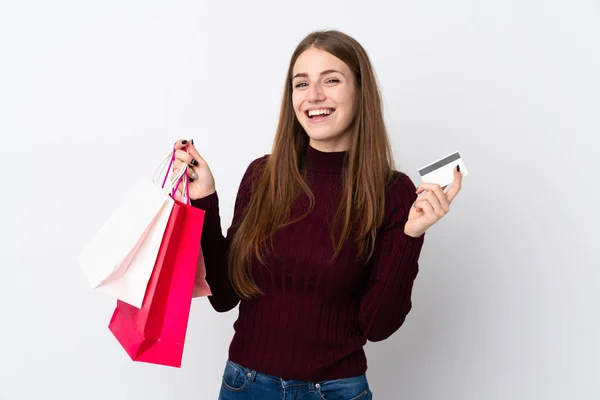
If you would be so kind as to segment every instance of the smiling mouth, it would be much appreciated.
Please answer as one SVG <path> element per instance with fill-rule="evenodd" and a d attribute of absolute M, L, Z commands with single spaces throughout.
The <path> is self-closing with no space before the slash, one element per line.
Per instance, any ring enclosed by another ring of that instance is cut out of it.
<path fill-rule="evenodd" d="M 329 116 L 335 112 L 335 108 L 323 108 L 325 109 L 311 110 L 307 110 L 305 113 L 309 119 L 321 120 L 324 119 Z"/>

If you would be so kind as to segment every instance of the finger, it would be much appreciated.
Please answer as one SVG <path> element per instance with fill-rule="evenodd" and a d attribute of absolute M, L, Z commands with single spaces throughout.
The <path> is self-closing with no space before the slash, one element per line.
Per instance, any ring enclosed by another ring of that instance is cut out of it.
<path fill-rule="evenodd" d="M 174 167 L 172 176 L 170 177 L 170 181 L 173 186 L 173 188 L 183 194 L 183 190 L 185 187 L 185 182 L 182 176 L 178 178 L 177 177 L 179 174 L 182 168 L 186 168 L 184 164 L 180 164 L 180 168 Z"/>
<path fill-rule="evenodd" d="M 182 168 L 186 168 L 185 167 L 184 163 L 180 160 L 176 158 L 173 164 L 172 171 L 173 176 L 176 176 Z"/>
<path fill-rule="evenodd" d="M 175 150 L 180 150 L 186 147 L 190 142 L 186 139 L 182 139 L 175 142 L 174 147 Z"/>
<path fill-rule="evenodd" d="M 439 184 L 430 183 L 426 182 L 422 182 L 417 188 L 416 194 L 417 193 L 418 194 L 422 192 L 427 190 L 428 191 L 434 190 L 437 188 L 441 188 Z"/>
<path fill-rule="evenodd" d="M 454 171 L 454 180 L 451 187 L 450 188 L 446 193 L 446 198 L 447 196 L 448 203 L 451 203 L 458 194 L 460 192 L 462 185 L 462 173 L 455 168 Z"/>
<path fill-rule="evenodd" d="M 417 210 L 421 210 L 423 212 L 428 216 L 432 218 L 437 218 L 435 211 L 430 202 L 425 199 L 421 199 L 423 200 L 417 200 L 415 203 L 415 208 L 417 208 Z"/>
<path fill-rule="evenodd" d="M 421 197 L 425 200 L 430 204 L 433 209 L 436 216 L 440 218 L 444 216 L 446 212 L 438 197 L 437 190 L 433 190 L 435 191 L 430 191 Z M 442 191 L 441 195 L 445 200 L 445 196 Z"/>
<path fill-rule="evenodd" d="M 450 211 L 449 203 L 443 188 L 442 189 L 439 185 L 435 185 L 431 192 L 435 197 L 434 197 L 437 202 L 437 203 L 443 212 L 443 214 L 437 214 L 441 216 L 442 216 Z M 436 212 L 439 212 L 438 207 L 433 207 L 436 208 Z"/>
<path fill-rule="evenodd" d="M 195 171 L 193 166 L 189 164 L 187 164 L 187 173 L 189 177 L 189 182 L 194 182 L 198 177 L 197 173 Z M 180 169 L 185 167 L 186 165 L 181 160 L 177 159 L 176 160 L 174 164 L 173 172 L 174 173 L 172 174 L 177 175 Z"/>
<path fill-rule="evenodd" d="M 173 164 L 171 180 L 173 184 L 179 183 L 176 188 L 180 193 L 183 193 L 184 184 L 184 180 L 180 177 L 176 183 L 175 179 L 183 168 L 187 168 L 187 173 L 190 178 L 190 182 L 193 182 L 190 171 L 192 165 L 186 164 L 182 161 L 176 157 Z"/>
<path fill-rule="evenodd" d="M 417 198 L 413 204 L 418 211 L 422 213 L 422 209 L 417 206 L 417 205 L 423 198 L 428 191 L 426 190 L 422 190 L 417 196 Z"/>
<path fill-rule="evenodd" d="M 180 161 L 182 160 L 176 158 L 173 164 L 173 171 L 179 170 L 181 169 L 183 165 L 183 161 Z"/>
<path fill-rule="evenodd" d="M 416 193 L 418 194 L 422 193 L 426 191 L 436 190 L 436 188 L 440 188 L 442 192 L 449 186 L 447 185 L 446 185 L 442 187 L 441 188 L 439 184 L 425 183 L 421 183 L 418 187 Z"/>
<path fill-rule="evenodd" d="M 183 162 L 192 166 L 198 166 L 199 164 L 197 160 L 190 153 L 183 150 L 176 150 L 175 155 L 176 159 L 177 159 Z"/>
<path fill-rule="evenodd" d="M 202 166 L 206 166 L 207 164 L 203 157 L 200 155 L 193 143 L 193 140 L 192 143 L 188 145 L 188 151 L 193 157 L 194 158 L 199 161 L 199 162 Z"/>
<path fill-rule="evenodd" d="M 189 166 L 188 169 L 188 174 L 190 182 L 192 182 L 197 179 L 198 179 L 198 175 L 197 174 L 192 166 Z"/>
<path fill-rule="evenodd" d="M 444 193 L 444 189 L 448 186 L 447 185 L 442 188 L 439 184 L 435 184 L 423 182 L 418 186 L 417 193 L 422 196 L 426 192 L 433 192 L 435 193 L 442 208 L 446 213 L 449 212 L 450 201 L 449 200 L 446 193 Z"/>

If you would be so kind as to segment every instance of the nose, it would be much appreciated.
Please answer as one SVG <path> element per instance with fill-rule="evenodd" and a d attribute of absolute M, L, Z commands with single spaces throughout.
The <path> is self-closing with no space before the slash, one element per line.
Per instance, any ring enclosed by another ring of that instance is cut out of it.
<path fill-rule="evenodd" d="M 313 103 L 316 102 L 321 102 L 325 100 L 325 96 L 320 85 L 318 84 L 314 84 L 309 86 L 308 93 L 308 101 Z"/>

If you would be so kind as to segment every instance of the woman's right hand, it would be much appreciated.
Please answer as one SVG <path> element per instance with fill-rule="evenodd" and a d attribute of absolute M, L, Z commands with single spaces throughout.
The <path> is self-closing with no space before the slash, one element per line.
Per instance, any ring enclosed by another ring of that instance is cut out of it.
<path fill-rule="evenodd" d="M 184 162 L 188 164 L 189 186 L 189 194 L 190 200 L 194 200 L 206 197 L 216 191 L 214 178 L 210 169 L 207 163 L 200 155 L 194 146 L 192 141 L 183 139 L 176 142 L 174 146 L 175 150 L 175 161 L 173 165 L 173 174 L 177 174 L 182 167 Z M 185 189 L 185 182 L 182 180 L 177 190 L 183 193 Z"/>

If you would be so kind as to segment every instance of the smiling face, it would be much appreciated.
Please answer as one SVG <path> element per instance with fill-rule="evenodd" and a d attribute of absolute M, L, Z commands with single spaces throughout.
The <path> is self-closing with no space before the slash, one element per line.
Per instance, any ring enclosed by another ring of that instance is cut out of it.
<path fill-rule="evenodd" d="M 350 145 L 350 127 L 354 118 L 355 108 L 356 86 L 354 75 L 348 66 L 340 59 L 327 52 L 311 46 L 299 56 L 294 65 L 292 76 L 292 100 L 295 113 L 298 120 L 310 138 L 310 145 L 317 150 L 328 152 L 349 150 Z"/>

